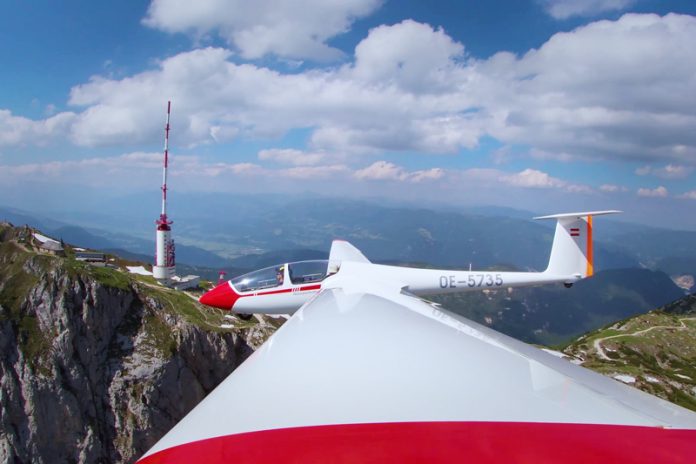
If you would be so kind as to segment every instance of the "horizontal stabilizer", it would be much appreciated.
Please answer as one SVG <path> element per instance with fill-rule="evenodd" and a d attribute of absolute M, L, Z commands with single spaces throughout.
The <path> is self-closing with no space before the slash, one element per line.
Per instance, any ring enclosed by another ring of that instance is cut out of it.
<path fill-rule="evenodd" d="M 589 216 L 595 216 L 621 213 L 623 211 L 615 210 L 606 210 L 602 211 L 585 212 L 571 213 L 567 213 L 534 217 L 535 220 L 551 219 L 572 218 L 583 218 Z"/>

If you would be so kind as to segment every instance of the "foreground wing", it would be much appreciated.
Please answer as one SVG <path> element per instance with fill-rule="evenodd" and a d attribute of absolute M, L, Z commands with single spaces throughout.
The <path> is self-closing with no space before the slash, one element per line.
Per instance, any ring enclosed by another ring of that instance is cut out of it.
<path fill-rule="evenodd" d="M 336 288 L 325 290 L 296 313 L 268 342 L 246 361 L 149 452 L 141 463 L 196 462 L 530 462 L 685 462 L 696 454 L 696 414 L 587 370 L 403 293 L 348 292 Z"/>

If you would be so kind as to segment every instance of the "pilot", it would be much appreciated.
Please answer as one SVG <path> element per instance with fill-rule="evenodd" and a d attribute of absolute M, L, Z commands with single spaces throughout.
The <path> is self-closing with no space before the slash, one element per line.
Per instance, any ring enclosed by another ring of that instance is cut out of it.
<path fill-rule="evenodd" d="M 277 270 L 276 278 L 278 287 L 279 286 L 282 285 L 284 281 L 284 266 L 280 266 Z"/>

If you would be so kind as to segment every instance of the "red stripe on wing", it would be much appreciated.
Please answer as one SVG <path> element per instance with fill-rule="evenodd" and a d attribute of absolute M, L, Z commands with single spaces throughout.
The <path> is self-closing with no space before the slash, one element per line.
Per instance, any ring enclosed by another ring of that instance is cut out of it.
<path fill-rule="evenodd" d="M 604 425 L 545 423 L 438 422 L 333 425 L 280 429 L 223 436 L 194 442 L 163 450 L 140 460 L 140 464 L 162 464 L 192 462 L 219 463 L 382 463 L 390 462 L 407 463 L 442 463 L 459 462 L 482 463 L 554 463 L 583 464 L 600 462 L 661 463 L 692 463 L 696 452 L 696 430 L 675 430 L 651 427 Z"/>

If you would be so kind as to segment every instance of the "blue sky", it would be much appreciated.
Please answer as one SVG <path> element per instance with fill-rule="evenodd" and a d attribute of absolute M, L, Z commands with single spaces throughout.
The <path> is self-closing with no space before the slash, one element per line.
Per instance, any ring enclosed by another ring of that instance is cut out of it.
<path fill-rule="evenodd" d="M 552 213 L 577 208 L 621 208 L 629 220 L 696 229 L 696 79 L 696 4 L 690 1 L 613 0 L 446 1 L 312 0 L 207 1 L 154 0 L 99 4 L 85 1 L 5 3 L 0 16 L 0 191 L 4 205 L 44 210 L 84 194 L 117 196 L 147 190 L 157 195 L 166 100 L 172 99 L 172 188 L 184 192 L 319 192 L 326 195 L 386 198 L 422 205 L 498 205 Z"/>

